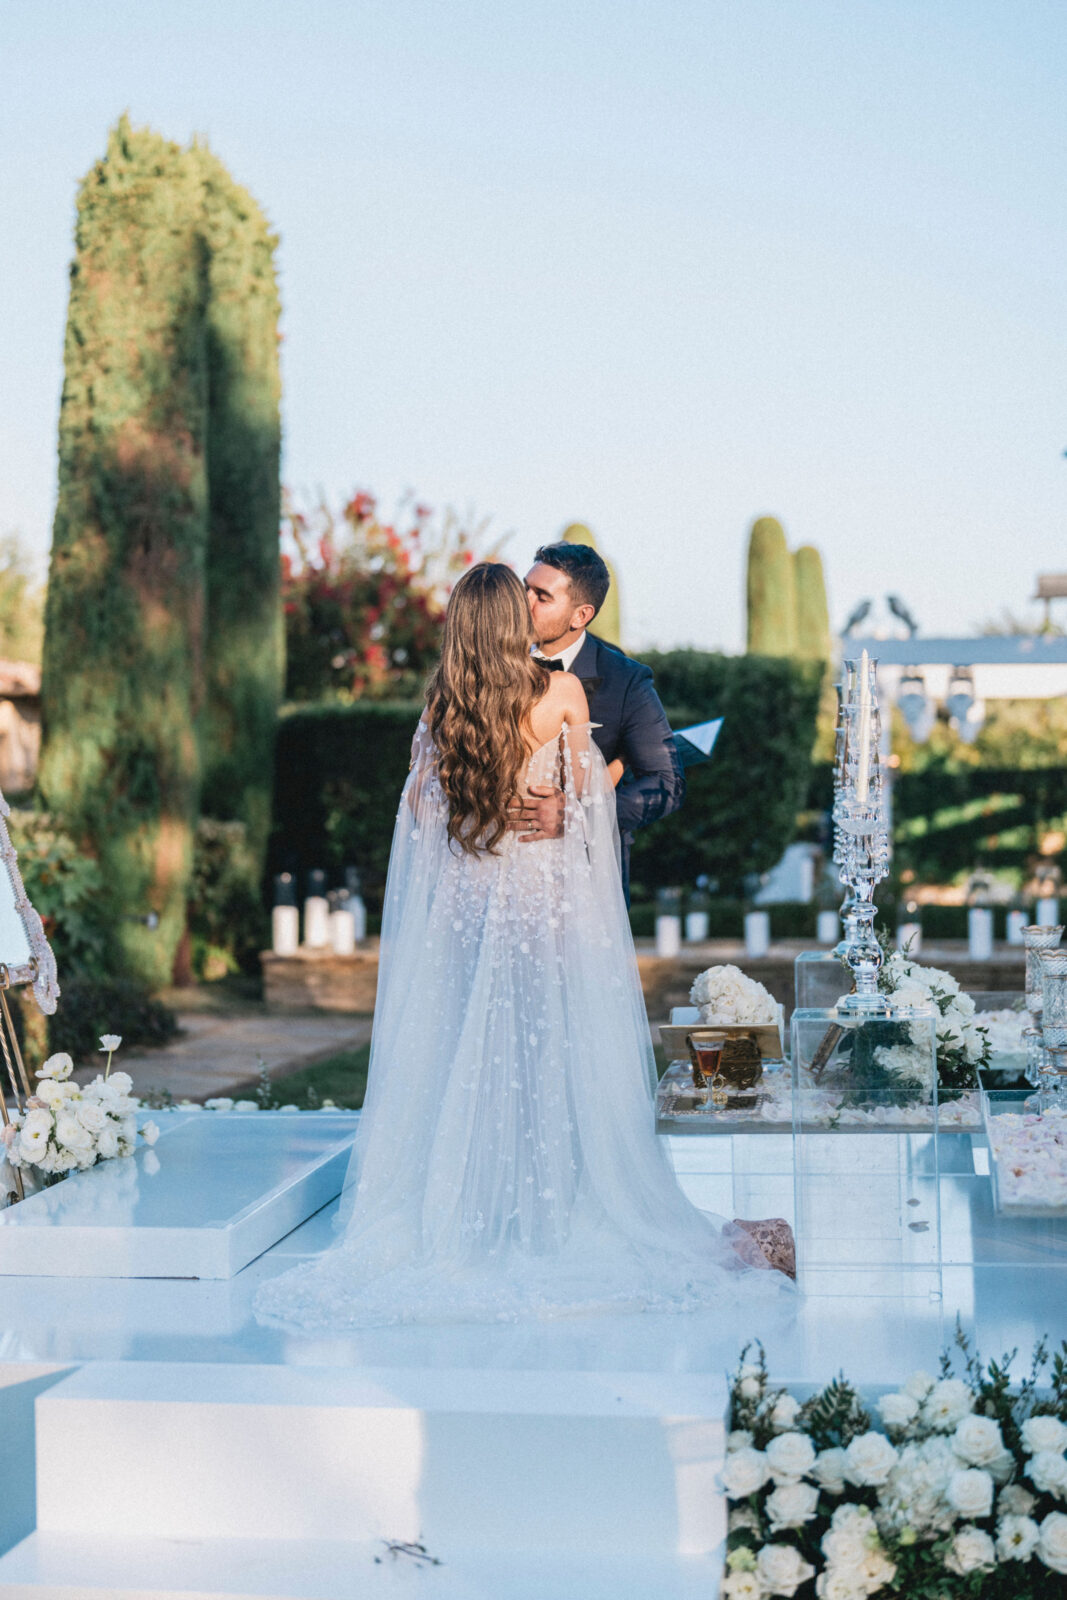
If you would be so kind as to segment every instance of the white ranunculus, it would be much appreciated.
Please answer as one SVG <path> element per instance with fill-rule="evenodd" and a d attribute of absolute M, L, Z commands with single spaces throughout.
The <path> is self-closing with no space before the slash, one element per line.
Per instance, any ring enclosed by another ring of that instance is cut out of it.
<path fill-rule="evenodd" d="M 750 1430 L 740 1429 L 731 1431 L 727 1436 L 726 1447 L 728 1453 L 745 1448 L 751 1448 L 753 1444 L 753 1435 Z"/>
<path fill-rule="evenodd" d="M 814 1485 L 803 1482 L 785 1482 L 774 1489 L 765 1502 L 765 1508 L 770 1524 L 770 1532 L 774 1534 L 803 1525 L 815 1516 L 820 1492 Z"/>
<path fill-rule="evenodd" d="M 1030 1458 L 1024 1471 L 1040 1492 L 1049 1493 L 1058 1498 L 1067 1498 L 1067 1460 L 1063 1455 L 1050 1451 L 1041 1451 Z"/>
<path fill-rule="evenodd" d="M 1043 1414 L 1030 1417 L 1021 1427 L 1022 1443 L 1027 1454 L 1035 1454 L 1043 1452 L 1063 1453 L 1067 1448 L 1067 1426 L 1057 1417 Z"/>
<path fill-rule="evenodd" d="M 93 1135 L 99 1134 L 105 1125 L 107 1119 L 104 1111 L 96 1102 L 85 1100 L 78 1104 L 75 1114 L 79 1122 Z"/>
<path fill-rule="evenodd" d="M 994 1485 L 991 1477 L 986 1471 L 976 1468 L 966 1468 L 954 1472 L 949 1480 L 946 1493 L 947 1502 L 962 1516 L 972 1519 L 984 1518 L 991 1513 Z"/>
<path fill-rule="evenodd" d="M 723 1578 L 720 1591 L 725 1600 L 760 1600 L 763 1592 L 760 1580 L 755 1571 L 733 1571 Z"/>
<path fill-rule="evenodd" d="M 1002 1562 L 1015 1561 L 1025 1562 L 1029 1560 L 1037 1547 L 1040 1531 L 1037 1523 L 1027 1515 L 1009 1515 L 1002 1518 L 997 1527 L 995 1546 L 998 1559 Z"/>
<path fill-rule="evenodd" d="M 852 1439 L 845 1452 L 845 1474 L 848 1481 L 856 1486 L 875 1487 L 884 1484 L 897 1459 L 897 1451 L 884 1434 L 873 1431 L 869 1431 Z"/>
<path fill-rule="evenodd" d="M 818 1453 L 811 1475 L 819 1486 L 828 1493 L 837 1495 L 843 1493 L 845 1488 L 845 1450 L 840 1447 L 831 1447 Z"/>
<path fill-rule="evenodd" d="M 921 1413 L 923 1419 L 935 1431 L 952 1432 L 963 1418 L 974 1410 L 974 1395 L 966 1383 L 959 1379 L 947 1378 L 936 1382 L 922 1404 Z"/>
<path fill-rule="evenodd" d="M 952 1437 L 953 1449 L 960 1459 L 970 1465 L 985 1467 L 1004 1453 L 1004 1446 L 999 1423 L 993 1418 L 971 1414 L 959 1423 Z"/>
<path fill-rule="evenodd" d="M 122 1036 L 111 1034 L 106 1034 L 100 1037 L 100 1052 L 106 1053 L 110 1053 L 116 1050 L 121 1046 L 122 1040 Z"/>
<path fill-rule="evenodd" d="M 757 1556 L 757 1572 L 764 1596 L 792 1597 L 799 1586 L 814 1575 L 814 1568 L 804 1560 L 796 1549 L 788 1545 L 769 1544 L 762 1547 Z"/>
<path fill-rule="evenodd" d="M 64 1052 L 58 1052 L 49 1057 L 37 1071 L 35 1076 L 39 1079 L 64 1080 L 70 1078 L 73 1068 L 73 1064 L 71 1056 Z"/>
<path fill-rule="evenodd" d="M 996 1552 L 993 1540 L 988 1533 L 968 1524 L 955 1533 L 949 1552 L 945 1557 L 945 1567 L 953 1573 L 962 1577 L 977 1571 L 992 1571 L 996 1564 Z"/>
<path fill-rule="evenodd" d="M 770 1424 L 777 1431 L 786 1431 L 792 1429 L 800 1409 L 800 1403 L 790 1394 L 783 1392 L 778 1396 L 770 1415 Z"/>
<path fill-rule="evenodd" d="M 743 1448 L 727 1455 L 720 1476 L 723 1488 L 730 1499 L 739 1500 L 758 1492 L 766 1483 L 770 1473 L 766 1454 L 750 1448 Z"/>
<path fill-rule="evenodd" d="M 918 1413 L 918 1401 L 905 1392 L 894 1392 L 881 1396 L 877 1403 L 877 1410 L 884 1425 L 888 1427 L 904 1428 L 914 1421 Z"/>
<path fill-rule="evenodd" d="M 1036 1503 L 1035 1497 L 1019 1484 L 1010 1484 L 1001 1490 L 997 1502 L 998 1514 L 1028 1517 Z"/>
<path fill-rule="evenodd" d="M 109 1123 L 97 1137 L 97 1150 L 102 1159 L 112 1159 L 118 1155 L 119 1147 L 118 1131 L 114 1125 Z"/>
<path fill-rule="evenodd" d="M 795 1481 L 809 1474 L 815 1462 L 816 1453 L 811 1441 L 806 1435 L 796 1432 L 787 1432 L 779 1435 L 768 1444 L 765 1452 L 769 1470 L 776 1482 Z"/>
<path fill-rule="evenodd" d="M 22 1124 L 22 1135 L 40 1132 L 44 1134 L 46 1138 L 50 1135 L 53 1123 L 53 1118 L 51 1112 L 44 1109 L 36 1108 L 28 1111 Z"/>
<path fill-rule="evenodd" d="M 20 1131 L 14 1151 L 19 1159 L 34 1165 L 42 1165 L 41 1159 L 47 1150 L 51 1123 L 50 1118 L 48 1129 L 35 1128 L 31 1129 L 25 1126 Z"/>
<path fill-rule="evenodd" d="M 1045 1517 L 1040 1525 L 1039 1536 L 1036 1553 L 1041 1561 L 1051 1570 L 1061 1574 L 1067 1574 L 1067 1515 L 1059 1512 L 1052 1512 Z"/>
<path fill-rule="evenodd" d="M 93 1143 L 93 1137 L 89 1130 L 85 1128 L 74 1114 L 60 1111 L 56 1119 L 56 1140 L 59 1145 L 70 1151 L 81 1151 L 90 1148 Z"/>
<path fill-rule="evenodd" d="M 903 1391 L 918 1402 L 922 1402 L 933 1388 L 935 1381 L 926 1371 L 918 1370 L 911 1374 L 902 1387 Z"/>
<path fill-rule="evenodd" d="M 141 1134 L 146 1143 L 150 1146 L 154 1146 L 158 1139 L 160 1130 L 156 1124 L 152 1121 L 148 1121 L 141 1128 Z"/>

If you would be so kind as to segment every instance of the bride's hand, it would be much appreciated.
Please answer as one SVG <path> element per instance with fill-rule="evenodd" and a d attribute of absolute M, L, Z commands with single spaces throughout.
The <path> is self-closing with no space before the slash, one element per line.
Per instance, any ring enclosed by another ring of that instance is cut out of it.
<path fill-rule="evenodd" d="M 563 791 L 550 785 L 531 785 L 524 795 L 514 798 L 509 807 L 509 829 L 521 833 L 520 843 L 563 837 L 565 798 Z"/>
<path fill-rule="evenodd" d="M 609 763 L 607 767 L 607 771 L 613 787 L 617 787 L 624 770 L 624 762 L 620 759 L 616 758 Z"/>

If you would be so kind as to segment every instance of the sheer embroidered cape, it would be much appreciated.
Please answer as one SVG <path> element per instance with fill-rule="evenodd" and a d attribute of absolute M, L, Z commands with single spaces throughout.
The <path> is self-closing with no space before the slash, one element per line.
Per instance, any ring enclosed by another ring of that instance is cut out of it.
<path fill-rule="evenodd" d="M 566 795 L 563 838 L 526 844 L 510 833 L 495 854 L 463 855 L 446 839 L 447 805 L 436 778 L 432 740 L 421 722 L 396 823 L 387 884 L 369 1081 L 342 1212 L 343 1237 L 332 1249 L 261 1286 L 255 1306 L 261 1316 L 320 1330 L 420 1321 L 512 1320 L 610 1310 L 680 1310 L 776 1297 L 789 1287 L 743 1234 L 691 1206 L 678 1187 L 653 1118 L 654 1061 L 620 877 L 613 788 L 587 725 L 569 728 L 530 758 L 527 782 L 561 784 Z"/>

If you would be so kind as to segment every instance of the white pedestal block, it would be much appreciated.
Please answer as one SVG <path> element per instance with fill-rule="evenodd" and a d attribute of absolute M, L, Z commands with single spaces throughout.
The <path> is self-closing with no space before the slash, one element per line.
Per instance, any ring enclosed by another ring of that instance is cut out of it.
<path fill-rule="evenodd" d="M 717 1483 L 725 1449 L 726 1384 L 718 1375 L 468 1369 L 344 1369 L 134 1362 L 93 1364 L 60 1381 L 37 1400 L 38 1533 L 124 1540 L 292 1539 L 297 1540 L 419 1540 L 447 1560 L 449 1550 L 528 1550 L 709 1556 L 725 1536 L 725 1502 Z M 106 1472 L 86 1472 L 91 1459 L 107 1462 Z"/>
<path fill-rule="evenodd" d="M 0 1212 L 0 1275 L 91 1277 L 230 1278 L 336 1196 L 344 1184 L 358 1117 L 353 1113 L 245 1114 L 203 1112 L 160 1116 L 161 1139 L 153 1152 L 143 1148 L 133 1157 L 105 1162 Z"/>

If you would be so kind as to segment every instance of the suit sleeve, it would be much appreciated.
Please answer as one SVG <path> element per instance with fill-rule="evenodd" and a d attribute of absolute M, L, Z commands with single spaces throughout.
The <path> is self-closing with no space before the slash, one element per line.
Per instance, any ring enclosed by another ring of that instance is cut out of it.
<path fill-rule="evenodd" d="M 651 671 L 645 666 L 633 678 L 627 689 L 622 711 L 619 750 L 627 769 L 616 791 L 616 809 L 620 833 L 632 835 L 637 829 L 668 815 L 680 806 L 685 794 L 685 781 L 679 757 L 664 710 L 654 687 Z"/>

